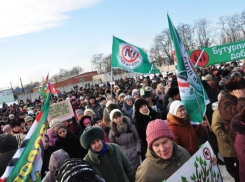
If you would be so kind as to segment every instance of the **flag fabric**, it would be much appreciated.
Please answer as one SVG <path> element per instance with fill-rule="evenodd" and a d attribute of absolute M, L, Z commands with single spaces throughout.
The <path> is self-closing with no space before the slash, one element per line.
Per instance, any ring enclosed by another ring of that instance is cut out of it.
<path fill-rule="evenodd" d="M 0 177 L 0 182 L 9 182 L 18 181 L 22 182 L 41 181 L 41 171 L 43 160 L 43 152 L 44 150 L 42 140 L 43 135 L 46 126 L 45 123 L 47 120 L 49 110 L 50 102 L 50 93 L 48 93 L 46 99 L 45 103 L 42 108 L 25 138 L 22 144 L 19 149 L 18 149 L 10 162 L 1 178 Z"/>
<path fill-rule="evenodd" d="M 154 73 L 160 73 L 160 71 L 151 63 L 149 61 L 147 54 L 141 49 L 118 38 L 114 37 L 113 36 L 112 55 L 112 63 L 111 67 L 116 68 L 124 69 L 132 72 L 145 74 Z"/>
<path fill-rule="evenodd" d="M 44 99 L 47 97 L 47 93 L 51 92 L 53 94 L 55 93 L 60 94 L 61 92 L 57 89 L 55 88 L 53 84 L 51 84 L 48 80 L 49 74 L 48 74 L 42 85 L 42 87 L 40 91 L 40 96 L 41 94 Z"/>
<path fill-rule="evenodd" d="M 180 38 L 177 31 L 173 25 L 168 15 L 167 15 L 169 27 L 170 35 L 174 52 L 175 60 L 177 64 L 177 70 L 176 70 L 179 89 L 180 93 L 181 101 L 183 102 L 190 117 L 192 124 L 198 124 L 202 122 L 203 121 L 203 117 L 206 111 L 206 105 L 210 102 L 205 90 L 200 79 L 195 70 L 193 64 L 190 59 Z"/>

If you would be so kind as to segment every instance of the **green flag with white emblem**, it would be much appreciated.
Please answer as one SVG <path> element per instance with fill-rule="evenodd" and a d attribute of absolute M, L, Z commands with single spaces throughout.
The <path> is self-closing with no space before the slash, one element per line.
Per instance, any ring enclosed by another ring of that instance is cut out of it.
<path fill-rule="evenodd" d="M 114 37 L 113 36 L 112 56 L 112 63 L 111 67 L 116 68 L 124 69 L 132 72 L 145 74 L 152 73 L 160 73 L 160 71 L 151 63 L 149 61 L 147 54 L 140 48 L 126 42 L 118 38 Z"/>

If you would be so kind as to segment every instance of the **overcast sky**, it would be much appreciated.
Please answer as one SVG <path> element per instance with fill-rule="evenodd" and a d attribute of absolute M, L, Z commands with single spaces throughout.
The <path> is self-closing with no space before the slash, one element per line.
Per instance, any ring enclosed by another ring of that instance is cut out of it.
<path fill-rule="evenodd" d="M 179 1 L 167 0 L 155 0 L 151 1 L 147 0 L 85 0 L 0 0 L 0 7 L 0 89 L 9 88 L 11 82 L 13 87 L 20 86 L 20 77 L 24 86 L 31 81 L 39 81 L 49 73 L 50 77 L 58 72 L 60 68 L 69 69 L 75 66 L 81 66 L 86 71 L 91 71 L 91 66 L 90 61 L 93 55 L 101 53 L 107 55 L 111 53 L 113 35 L 139 47 L 149 49 L 152 45 L 154 36 L 159 33 L 164 29 L 168 27 L 167 20 L 167 11 L 176 27 L 180 23 L 188 23 L 192 24 L 195 19 L 204 18 L 216 22 L 221 15 L 230 15 L 238 13 L 245 9 L 245 1 L 229 0 L 202 1 L 192 0 Z"/>

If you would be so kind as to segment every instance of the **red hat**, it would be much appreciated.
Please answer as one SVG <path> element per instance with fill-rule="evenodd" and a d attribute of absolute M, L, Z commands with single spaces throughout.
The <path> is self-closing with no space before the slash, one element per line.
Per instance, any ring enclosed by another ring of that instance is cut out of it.
<path fill-rule="evenodd" d="M 152 147 L 152 143 L 156 140 L 163 137 L 168 138 L 172 140 L 174 139 L 174 136 L 172 132 L 168 126 L 164 121 L 160 119 L 157 119 L 150 122 L 149 123 L 146 130 L 146 138 L 148 145 L 149 149 L 150 148 Z"/>

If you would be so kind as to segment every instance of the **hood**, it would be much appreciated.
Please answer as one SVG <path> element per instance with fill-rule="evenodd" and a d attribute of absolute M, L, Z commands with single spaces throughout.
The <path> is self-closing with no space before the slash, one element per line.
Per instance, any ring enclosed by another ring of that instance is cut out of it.
<path fill-rule="evenodd" d="M 214 102 L 213 104 L 212 102 L 212 109 L 213 111 L 218 110 L 218 102 Z"/>
<path fill-rule="evenodd" d="M 49 168 L 50 172 L 54 172 L 53 173 L 63 164 L 65 160 L 70 158 L 68 154 L 69 153 L 67 153 L 62 149 L 56 151 L 51 155 L 49 163 Z"/>
<path fill-rule="evenodd" d="M 18 148 L 18 144 L 16 139 L 15 136 L 14 136 L 10 134 L 9 134 L 4 133 L 0 135 L 0 153 L 2 153 L 10 151 L 14 149 L 17 149 Z"/>
<path fill-rule="evenodd" d="M 132 124 L 130 119 L 126 116 L 123 116 L 123 122 L 125 122 L 125 120 L 128 124 L 131 129 Z M 112 129 L 112 123 L 114 122 L 110 122 L 110 126 Z"/>

